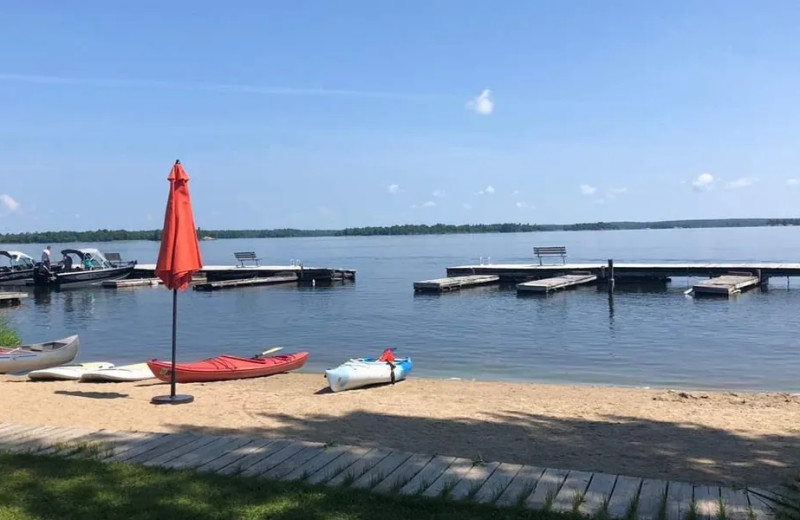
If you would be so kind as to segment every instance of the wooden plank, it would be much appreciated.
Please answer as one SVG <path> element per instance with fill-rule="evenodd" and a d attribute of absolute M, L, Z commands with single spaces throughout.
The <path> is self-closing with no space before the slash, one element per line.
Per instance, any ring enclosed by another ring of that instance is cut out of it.
<path fill-rule="evenodd" d="M 8 444 L 12 444 L 21 436 L 28 432 L 41 427 L 37 425 L 16 425 L 2 432 L 0 436 L 0 451 Z"/>
<path fill-rule="evenodd" d="M 426 489 L 422 492 L 422 496 L 433 497 L 439 496 L 456 485 L 472 468 L 474 464 L 473 460 L 462 458 L 456 458 L 440 476 Z"/>
<path fill-rule="evenodd" d="M 518 292 L 530 292 L 545 293 L 594 282 L 598 279 L 596 275 L 563 275 L 565 276 L 554 277 L 521 283 L 516 286 Z"/>
<path fill-rule="evenodd" d="M 160 434 L 154 434 L 152 438 L 145 438 L 124 450 L 113 454 L 108 459 L 117 462 L 124 462 L 131 458 L 136 456 L 165 443 L 170 442 L 171 438 L 171 434 L 158 433 Z"/>
<path fill-rule="evenodd" d="M 580 471 L 570 471 L 552 503 L 550 509 L 552 511 L 564 513 L 570 513 L 574 511 L 576 505 L 579 505 L 578 500 L 583 500 L 583 495 L 587 489 L 592 477 L 591 473 Z"/>
<path fill-rule="evenodd" d="M 492 462 L 488 463 L 483 463 L 475 464 L 461 479 L 451 491 L 448 496 L 452 499 L 457 500 L 467 499 L 476 494 L 499 466 L 500 462 Z"/>
<path fill-rule="evenodd" d="M 34 446 L 29 446 L 25 449 L 38 454 L 43 454 L 53 446 L 68 442 L 72 439 L 86 435 L 92 432 L 92 430 L 81 428 L 61 428 L 57 433 L 53 433 L 46 441 L 40 444 L 38 448 Z"/>
<path fill-rule="evenodd" d="M 426 291 L 441 292 L 459 290 L 463 288 L 471 287 L 495 283 L 499 281 L 499 276 L 495 275 L 469 275 L 465 276 L 450 277 L 414 282 L 413 286 L 416 291 Z"/>
<path fill-rule="evenodd" d="M 141 463 L 146 466 L 161 466 L 185 454 L 205 446 L 213 442 L 217 438 L 212 436 L 196 436 L 195 439 L 189 442 L 161 454 L 155 457 L 140 460 Z"/>
<path fill-rule="evenodd" d="M 425 454 L 415 454 L 410 457 L 388 476 L 375 486 L 371 491 L 383 493 L 390 493 L 400 489 L 406 485 L 411 480 L 433 459 L 433 456 Z"/>
<path fill-rule="evenodd" d="M 524 503 L 534 491 L 537 483 L 545 470 L 539 467 L 524 465 L 507 487 L 501 496 L 497 499 L 496 504 L 502 506 L 511 506 L 520 503 Z"/>
<path fill-rule="evenodd" d="M 692 485 L 684 482 L 674 482 L 670 481 L 668 487 L 666 506 L 666 520 L 686 520 L 689 514 L 693 500 L 694 490 Z"/>
<path fill-rule="evenodd" d="M 239 437 L 217 437 L 213 442 L 206 445 L 201 448 L 182 455 L 163 465 L 163 467 L 175 469 L 184 469 L 198 467 L 208 463 L 250 442 L 250 439 Z"/>
<path fill-rule="evenodd" d="M 321 455 L 324 451 L 324 445 L 317 444 L 312 446 L 308 446 L 279 464 L 261 474 L 261 478 L 280 479 L 302 466 L 307 462 Z"/>
<path fill-rule="evenodd" d="M 602 510 L 605 504 L 609 501 L 615 486 L 617 475 L 606 474 L 602 473 L 594 473 L 584 495 L 583 500 L 579 507 L 579 513 L 585 516 L 594 517 Z"/>
<path fill-rule="evenodd" d="M 309 483 L 316 484 L 324 483 L 344 473 L 344 472 L 375 449 L 360 447 L 346 446 L 343 453 L 331 463 L 323 467 L 310 476 L 307 480 Z"/>
<path fill-rule="evenodd" d="M 637 510 L 639 520 L 658 520 L 660 512 L 664 503 L 667 489 L 667 482 L 662 480 L 650 479 L 643 479 L 638 501 Z"/>
<path fill-rule="evenodd" d="M 377 464 L 364 473 L 353 482 L 352 487 L 363 489 L 371 489 L 383 480 L 413 455 L 412 453 L 400 451 L 394 451 Z"/>
<path fill-rule="evenodd" d="M 193 288 L 199 291 L 210 291 L 241 287 L 274 285 L 298 282 L 298 278 L 297 274 L 291 274 L 289 275 L 251 278 L 219 281 L 195 284 Z"/>
<path fill-rule="evenodd" d="M 457 458 L 450 456 L 443 456 L 439 455 L 432 458 L 424 468 L 400 489 L 400 494 L 407 495 L 411 495 L 422 492 L 430 486 Z"/>
<path fill-rule="evenodd" d="M 716 520 L 719 513 L 720 490 L 719 487 L 703 485 L 694 486 L 694 499 L 698 520 Z"/>
<path fill-rule="evenodd" d="M 566 470 L 553 469 L 547 468 L 543 473 L 540 478 L 533 493 L 528 498 L 525 503 L 526 507 L 533 509 L 544 509 L 556 496 L 562 485 L 567 477 L 568 471 Z"/>
<path fill-rule="evenodd" d="M 749 520 L 749 503 L 746 490 L 741 489 L 734 489 L 726 487 L 721 487 L 721 499 L 724 506 L 725 516 L 725 520 Z"/>
<path fill-rule="evenodd" d="M 3 446 L 3 450 L 10 452 L 19 452 L 24 451 L 30 446 L 41 446 L 51 434 L 58 433 L 59 428 L 51 426 L 45 426 L 27 432 L 5 442 Z"/>
<path fill-rule="evenodd" d="M 142 447 L 138 450 L 131 450 L 135 453 L 129 453 L 123 457 L 125 462 L 134 463 L 138 463 L 158 457 L 164 453 L 168 453 L 180 447 L 195 441 L 198 437 L 197 435 L 185 433 L 169 434 L 165 436 L 164 441 L 147 447 Z"/>
<path fill-rule="evenodd" d="M 166 434 L 162 433 L 137 433 L 137 438 L 131 440 L 120 444 L 114 447 L 108 457 L 109 460 L 118 460 L 126 453 L 133 449 L 143 446 L 158 439 L 166 437 Z"/>
<path fill-rule="evenodd" d="M 271 450 L 271 454 L 266 457 L 262 458 L 242 471 L 240 475 L 247 476 L 258 476 L 276 466 L 306 448 L 313 444 L 303 441 L 291 441 L 280 450 Z M 316 443 L 317 447 L 322 444 Z"/>
<path fill-rule="evenodd" d="M 385 458 L 391 454 L 390 450 L 379 448 L 375 448 L 362 455 L 356 462 L 349 466 L 342 472 L 334 476 L 324 483 L 329 486 L 341 486 L 351 479 L 353 482 Z"/>
<path fill-rule="evenodd" d="M 145 286 L 156 286 L 164 283 L 158 278 L 140 278 L 138 279 L 133 279 L 111 280 L 104 281 L 101 285 L 106 288 L 125 288 Z"/>
<path fill-rule="evenodd" d="M 474 497 L 474 500 L 479 503 L 493 503 L 500 498 L 517 475 L 523 466 L 519 464 L 501 463 L 486 481 Z"/>
<path fill-rule="evenodd" d="M 21 303 L 21 300 L 28 297 L 28 294 L 23 292 L 12 292 L 2 291 L 0 294 L 0 305 L 17 305 Z"/>
<path fill-rule="evenodd" d="M 774 503 L 755 493 L 748 491 L 747 493 L 749 501 L 750 507 L 754 520 L 773 520 L 777 517 Z"/>
<path fill-rule="evenodd" d="M 723 275 L 711 279 L 698 282 L 693 285 L 693 291 L 697 294 L 709 294 L 730 295 L 738 293 L 748 288 L 753 287 L 759 284 L 759 277 L 751 275 Z"/>
<path fill-rule="evenodd" d="M 322 453 L 318 456 L 310 460 L 282 478 L 284 480 L 290 481 L 295 480 L 303 480 L 312 476 L 323 468 L 337 460 L 339 457 L 348 452 L 349 446 L 328 446 L 322 448 Z"/>
<path fill-rule="evenodd" d="M 249 441 L 236 448 L 231 449 L 219 457 L 204 463 L 199 466 L 195 467 L 195 471 L 202 472 L 220 472 L 229 467 L 235 468 L 232 472 L 238 471 L 238 463 L 246 457 L 265 451 L 267 446 L 273 442 L 272 440 L 262 439 L 257 440 L 253 439 L 243 439 Z"/>
<path fill-rule="evenodd" d="M 241 474 L 248 469 L 262 460 L 275 454 L 281 451 L 292 443 L 292 441 L 282 439 L 269 442 L 266 442 L 259 447 L 252 449 L 248 454 L 232 463 L 216 471 L 217 473 L 226 475 Z"/>

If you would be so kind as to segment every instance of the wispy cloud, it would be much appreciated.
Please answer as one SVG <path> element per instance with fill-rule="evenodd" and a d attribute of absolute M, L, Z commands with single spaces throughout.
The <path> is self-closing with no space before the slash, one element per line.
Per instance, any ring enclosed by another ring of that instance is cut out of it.
<path fill-rule="evenodd" d="M 469 100 L 466 104 L 466 108 L 480 115 L 488 115 L 492 114 L 494 107 L 494 102 L 492 98 L 492 93 L 490 89 L 485 89 L 477 96 Z"/>
<path fill-rule="evenodd" d="M 495 188 L 491 185 L 490 185 L 485 188 L 479 191 L 478 194 L 481 195 L 493 195 L 495 192 Z"/>
<path fill-rule="evenodd" d="M 444 198 L 447 196 L 445 192 L 442 190 L 437 189 L 432 192 L 432 196 L 436 198 Z"/>
<path fill-rule="evenodd" d="M 596 193 L 597 189 L 596 187 L 587 184 L 583 184 L 579 187 L 581 195 L 590 196 Z"/>
<path fill-rule="evenodd" d="M 20 203 L 13 198 L 9 195 L 5 194 L 0 194 L 0 206 L 5 209 L 9 213 L 13 213 L 17 211 L 20 207 Z"/>
<path fill-rule="evenodd" d="M 517 196 L 521 193 L 520 192 L 519 190 L 515 190 L 512 192 L 512 196 Z"/>
<path fill-rule="evenodd" d="M 800 185 L 800 180 L 796 178 L 791 178 L 786 181 L 786 185 L 789 186 L 796 186 Z"/>
<path fill-rule="evenodd" d="M 725 187 L 728 189 L 736 189 L 743 188 L 751 186 L 759 179 L 747 177 L 743 177 L 726 183 Z"/>
<path fill-rule="evenodd" d="M 523 209 L 532 209 L 535 207 L 531 204 L 526 203 L 528 202 L 519 201 L 514 205 L 518 208 Z"/>
<path fill-rule="evenodd" d="M 436 206 L 436 204 L 434 201 L 430 201 L 430 200 L 425 202 L 420 206 L 423 208 L 431 208 Z"/>
<path fill-rule="evenodd" d="M 390 184 L 387 189 L 388 189 L 388 192 L 394 194 L 398 192 L 400 188 L 401 187 L 397 184 Z"/>
<path fill-rule="evenodd" d="M 611 188 L 609 191 L 610 194 L 617 195 L 624 194 L 628 192 L 628 188 L 626 187 L 618 187 L 616 188 Z"/>
<path fill-rule="evenodd" d="M 715 180 L 712 174 L 708 173 L 701 173 L 691 183 L 693 187 L 697 190 L 701 191 L 705 191 L 710 190 Z"/>
<path fill-rule="evenodd" d="M 462 206 L 465 210 L 471 210 L 473 206 L 469 203 L 463 203 Z"/>

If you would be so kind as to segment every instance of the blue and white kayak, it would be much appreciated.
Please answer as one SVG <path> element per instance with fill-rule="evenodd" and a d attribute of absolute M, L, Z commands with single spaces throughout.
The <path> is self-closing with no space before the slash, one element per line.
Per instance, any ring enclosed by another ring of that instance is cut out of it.
<path fill-rule="evenodd" d="M 351 359 L 335 368 L 326 370 L 325 376 L 332 391 L 336 392 L 353 389 L 376 384 L 394 383 L 405 379 L 414 366 L 410 358 L 395 358 L 388 348 L 380 358 L 357 358 Z"/>

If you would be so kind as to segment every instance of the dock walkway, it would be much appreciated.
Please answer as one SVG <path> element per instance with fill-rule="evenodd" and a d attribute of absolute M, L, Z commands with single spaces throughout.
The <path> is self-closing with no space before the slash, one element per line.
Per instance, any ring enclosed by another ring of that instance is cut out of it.
<path fill-rule="evenodd" d="M 0 306 L 20 305 L 22 299 L 27 298 L 28 294 L 24 292 L 16 292 L 0 291 Z"/>
<path fill-rule="evenodd" d="M 193 289 L 199 291 L 210 291 L 248 286 L 258 286 L 284 284 L 298 282 L 298 274 L 292 273 L 282 276 L 261 277 L 244 279 L 238 279 L 222 281 L 202 283 L 194 284 Z"/>
<path fill-rule="evenodd" d="M 597 275 L 581 274 L 572 274 L 542 279 L 518 284 L 516 288 L 518 292 L 527 292 L 542 293 L 546 294 L 550 292 L 595 282 L 597 279 Z"/>
<path fill-rule="evenodd" d="M 468 276 L 458 276 L 450 277 L 414 282 L 414 288 L 416 292 L 446 292 L 458 290 L 463 288 L 472 287 L 494 283 L 499 281 L 499 276 L 493 275 L 472 275 Z"/>
<path fill-rule="evenodd" d="M 713 295 L 730 296 L 741 293 L 742 291 L 759 285 L 760 281 L 759 277 L 751 275 L 747 273 L 741 274 L 730 274 L 719 276 L 711 279 L 702 281 L 694 284 L 692 290 L 697 295 Z"/>
<path fill-rule="evenodd" d="M 0 451 L 51 454 L 76 457 L 87 456 L 108 462 L 124 462 L 175 469 L 182 469 L 338 486 L 348 485 L 381 493 L 395 493 L 433 497 L 444 496 L 454 500 L 470 500 L 502 506 L 520 505 L 532 509 L 546 509 L 592 517 L 604 510 L 611 519 L 630 518 L 640 520 L 660 518 L 665 511 L 664 520 L 686 520 L 692 513 L 704 519 L 749 520 L 773 520 L 778 504 L 787 500 L 779 491 L 753 488 L 737 489 L 710 485 L 647 479 L 607 474 L 564 470 L 495 462 L 481 462 L 442 455 L 417 454 L 380 448 L 367 448 L 283 439 L 262 439 L 177 433 L 132 432 L 0 423 Z"/>

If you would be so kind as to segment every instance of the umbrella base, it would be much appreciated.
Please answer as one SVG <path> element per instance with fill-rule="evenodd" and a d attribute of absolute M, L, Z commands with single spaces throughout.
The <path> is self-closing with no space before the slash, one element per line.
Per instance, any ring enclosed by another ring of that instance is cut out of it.
<path fill-rule="evenodd" d="M 156 396 L 151 399 L 151 404 L 185 404 L 193 402 L 194 398 L 192 395 L 182 394 L 178 394 L 174 395 L 168 395 Z"/>

